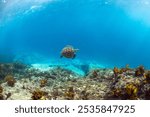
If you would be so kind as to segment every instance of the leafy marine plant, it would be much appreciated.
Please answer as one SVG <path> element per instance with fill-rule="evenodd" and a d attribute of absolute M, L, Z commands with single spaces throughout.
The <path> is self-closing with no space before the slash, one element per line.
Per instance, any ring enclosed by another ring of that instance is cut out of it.
<path fill-rule="evenodd" d="M 40 87 L 45 87 L 47 85 L 48 81 L 47 79 L 41 79 L 40 82 Z"/>
<path fill-rule="evenodd" d="M 14 87 L 14 86 L 16 82 L 16 81 L 12 75 L 7 75 L 4 79 L 5 82 L 7 82 L 8 86 Z"/>
<path fill-rule="evenodd" d="M 146 74 L 145 72 L 146 83 L 150 83 L 150 72 L 149 70 Z"/>
<path fill-rule="evenodd" d="M 127 84 L 125 88 L 125 93 L 128 99 L 134 99 L 132 100 L 138 99 L 138 90 L 139 90 L 138 86 L 132 83 L 128 84 Z"/>
<path fill-rule="evenodd" d="M 4 98 L 3 94 L 0 94 L 0 100 L 4 100 Z"/>
<path fill-rule="evenodd" d="M 127 73 L 125 72 L 130 71 L 132 70 L 129 66 L 129 64 L 127 64 L 124 68 L 120 68 L 120 69 L 116 67 L 114 67 L 113 71 L 116 78 L 119 74 Z"/>
<path fill-rule="evenodd" d="M 94 70 L 92 74 L 92 75 L 94 78 L 98 77 L 98 71 L 96 70 Z"/>
<path fill-rule="evenodd" d="M 2 93 L 3 93 L 3 88 L 0 84 L 0 100 L 4 100 L 4 97 Z"/>
<path fill-rule="evenodd" d="M 0 84 L 0 94 L 3 93 L 3 88 Z"/>
<path fill-rule="evenodd" d="M 48 93 L 44 91 L 37 89 L 36 90 L 32 92 L 32 98 L 31 96 L 32 100 L 46 100 L 47 98 Z"/>
<path fill-rule="evenodd" d="M 135 72 L 135 76 L 138 77 L 144 76 L 145 70 L 144 65 L 143 67 L 142 65 L 138 67 Z"/>
<path fill-rule="evenodd" d="M 110 94 L 108 98 L 109 99 L 116 99 L 131 100 L 137 100 L 138 98 L 139 86 L 137 84 L 131 83 L 127 83 L 124 87 L 120 88 L 114 88 L 113 91 L 112 89 Z"/>
<path fill-rule="evenodd" d="M 120 72 L 119 68 L 115 67 L 114 67 L 113 71 L 116 78 L 119 74 L 120 74 Z"/>
<path fill-rule="evenodd" d="M 74 91 L 73 87 L 69 87 L 67 91 L 66 91 L 64 95 L 66 98 L 66 99 L 71 100 L 73 100 L 75 95 L 75 91 Z"/>

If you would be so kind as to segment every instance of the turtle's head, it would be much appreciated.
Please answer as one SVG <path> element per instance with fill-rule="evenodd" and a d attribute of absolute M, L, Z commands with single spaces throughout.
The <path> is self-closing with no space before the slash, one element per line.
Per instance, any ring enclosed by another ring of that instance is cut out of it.
<path fill-rule="evenodd" d="M 74 49 L 75 52 L 79 51 L 79 49 Z"/>

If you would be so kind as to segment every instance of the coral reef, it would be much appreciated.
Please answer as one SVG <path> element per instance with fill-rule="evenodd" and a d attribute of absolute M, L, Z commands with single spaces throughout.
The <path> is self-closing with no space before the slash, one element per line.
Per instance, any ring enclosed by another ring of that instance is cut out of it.
<path fill-rule="evenodd" d="M 23 65 L 19 63 L 14 63 L 10 64 L 0 64 L 0 75 L 1 79 L 0 92 L 0 99 L 7 100 L 23 99 L 26 100 L 83 100 L 95 100 L 112 99 L 119 100 L 117 99 L 126 100 L 150 100 L 150 71 L 145 69 L 144 66 L 140 66 L 136 69 L 132 68 L 132 69 L 127 65 L 123 68 L 114 67 L 114 69 L 99 68 L 89 69 L 85 75 L 86 76 L 81 76 L 75 73 L 70 70 L 59 67 L 58 66 L 48 70 L 44 71 L 34 68 L 30 66 Z"/>

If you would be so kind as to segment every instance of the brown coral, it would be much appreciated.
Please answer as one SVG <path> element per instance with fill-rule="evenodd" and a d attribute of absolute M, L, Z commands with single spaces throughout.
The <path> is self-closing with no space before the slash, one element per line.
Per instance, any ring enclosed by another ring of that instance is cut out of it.
<path fill-rule="evenodd" d="M 75 91 L 74 91 L 73 87 L 69 87 L 68 91 L 65 92 L 65 95 L 66 99 L 71 100 L 73 100 L 75 95 Z"/>
<path fill-rule="evenodd" d="M 116 67 L 114 67 L 113 71 L 115 76 L 119 76 L 118 75 L 126 72 L 131 70 L 131 67 L 130 69 L 129 64 L 128 64 L 124 67 L 126 68 L 122 68 L 120 69 Z"/>
<path fill-rule="evenodd" d="M 4 87 L 0 86 L 0 93 L 3 93 L 3 88 Z"/>
<path fill-rule="evenodd" d="M 138 86 L 134 85 L 136 84 L 130 83 L 132 84 L 127 84 L 125 88 L 125 92 L 127 95 L 128 100 L 129 99 L 133 99 L 134 100 L 138 98 L 138 89 L 139 91 Z"/>
<path fill-rule="evenodd" d="M 88 100 L 89 93 L 85 90 L 81 91 L 80 95 L 80 99 L 84 100 Z"/>
<path fill-rule="evenodd" d="M 119 75 L 117 74 L 120 74 L 120 72 L 119 68 L 116 67 L 115 66 L 113 70 L 115 77 Z"/>
<path fill-rule="evenodd" d="M 139 86 L 133 83 L 128 83 L 130 84 L 126 84 L 124 87 L 120 88 L 114 88 L 110 94 L 108 98 L 109 99 L 115 99 L 113 98 L 117 99 L 121 99 L 125 100 L 129 99 L 130 100 L 134 100 L 138 99 Z"/>
<path fill-rule="evenodd" d="M 4 100 L 4 98 L 3 94 L 0 94 L 0 100 Z"/>
<path fill-rule="evenodd" d="M 150 71 L 149 71 L 145 74 L 146 82 L 149 83 L 150 83 Z"/>
<path fill-rule="evenodd" d="M 145 71 L 144 66 L 140 66 L 136 69 L 135 74 L 136 77 L 144 76 Z"/>
<path fill-rule="evenodd" d="M 47 81 L 47 79 L 44 79 L 40 80 L 40 87 L 45 87 L 47 84 L 48 79 Z"/>
<path fill-rule="evenodd" d="M 98 77 L 98 71 L 96 70 L 95 69 L 92 73 L 92 78 L 94 78 Z"/>
<path fill-rule="evenodd" d="M 47 92 L 42 91 L 38 89 L 36 89 L 36 90 L 32 92 L 32 97 L 30 97 L 34 100 L 46 100 L 46 98 L 48 94 Z"/>
<path fill-rule="evenodd" d="M 9 86 L 13 87 L 16 82 L 16 81 L 12 75 L 7 75 L 4 80 L 7 82 L 8 86 Z"/>

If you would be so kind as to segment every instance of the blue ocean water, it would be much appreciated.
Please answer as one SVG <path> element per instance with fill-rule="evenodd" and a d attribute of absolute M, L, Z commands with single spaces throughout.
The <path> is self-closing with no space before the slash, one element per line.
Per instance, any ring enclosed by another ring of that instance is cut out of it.
<path fill-rule="evenodd" d="M 131 67 L 135 67 L 141 64 L 149 68 L 150 64 L 150 15 L 149 11 L 150 5 L 150 0 L 0 0 L 0 62 L 9 62 L 15 60 L 21 60 L 28 63 L 39 63 L 46 60 L 56 60 L 58 63 L 64 61 L 74 62 L 79 61 L 83 62 L 88 61 L 89 63 L 93 61 L 107 67 L 120 66 L 124 66 L 129 63 Z M 75 48 L 79 49 L 76 57 L 74 60 L 62 58 L 64 59 L 59 59 L 61 49 L 67 45 L 71 45 Z"/>

